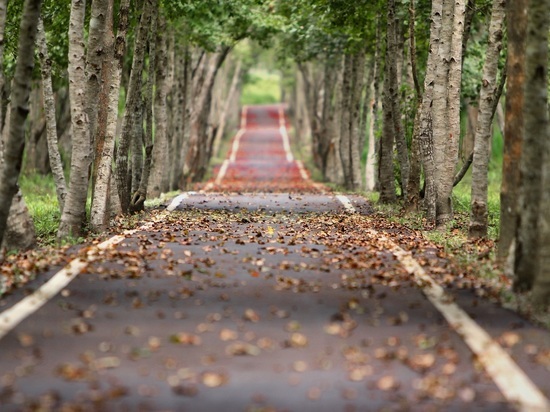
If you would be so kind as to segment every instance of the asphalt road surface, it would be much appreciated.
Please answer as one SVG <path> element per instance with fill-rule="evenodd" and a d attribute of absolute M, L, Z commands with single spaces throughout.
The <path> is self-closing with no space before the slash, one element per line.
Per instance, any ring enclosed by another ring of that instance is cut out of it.
<path fill-rule="evenodd" d="M 290 150 L 283 106 L 256 106 L 243 110 L 241 129 L 234 138 L 226 161 L 214 170 L 214 178 L 200 191 L 181 194 L 137 229 L 84 249 L 67 269 L 53 268 L 30 285 L 3 299 L 0 317 L 0 411 L 465 411 L 549 410 L 550 380 L 550 334 L 480 296 L 480 292 L 460 287 L 461 278 L 441 253 L 415 233 L 379 220 L 362 197 L 334 194 L 310 180 L 307 172 Z"/>

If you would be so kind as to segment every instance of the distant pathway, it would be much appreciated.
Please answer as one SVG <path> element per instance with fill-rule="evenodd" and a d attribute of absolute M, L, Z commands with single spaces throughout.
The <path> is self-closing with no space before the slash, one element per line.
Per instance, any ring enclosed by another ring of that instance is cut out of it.
<path fill-rule="evenodd" d="M 0 411 L 41 410 L 139 411 L 459 411 L 549 411 L 550 377 L 550 334 L 458 285 L 468 281 L 432 246 L 414 232 L 383 221 L 373 215 L 362 197 L 336 194 L 311 181 L 302 164 L 291 154 L 283 106 L 257 106 L 244 109 L 241 127 L 232 142 L 228 157 L 201 192 L 184 192 L 140 228 L 83 250 L 80 257 L 61 273 L 52 267 L 46 286 L 24 300 L 24 289 L 5 300 L 0 322 Z M 450 296 L 439 284 L 446 284 Z"/>

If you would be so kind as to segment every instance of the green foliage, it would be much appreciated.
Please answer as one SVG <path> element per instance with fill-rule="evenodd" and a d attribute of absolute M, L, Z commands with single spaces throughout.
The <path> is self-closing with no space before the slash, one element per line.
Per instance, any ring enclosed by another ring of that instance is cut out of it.
<path fill-rule="evenodd" d="M 281 90 L 280 83 L 281 81 L 279 73 L 270 72 L 266 70 L 252 70 L 245 77 L 241 99 L 241 104 L 243 105 L 264 104 L 277 103 L 281 101 Z"/>
<path fill-rule="evenodd" d="M 55 184 L 51 175 L 45 176 L 36 174 L 30 175 L 22 175 L 20 179 L 20 186 L 30 214 L 34 223 L 36 234 L 41 245 L 48 245 L 55 244 L 56 240 L 56 236 L 60 221 L 60 211 L 55 191 Z"/>

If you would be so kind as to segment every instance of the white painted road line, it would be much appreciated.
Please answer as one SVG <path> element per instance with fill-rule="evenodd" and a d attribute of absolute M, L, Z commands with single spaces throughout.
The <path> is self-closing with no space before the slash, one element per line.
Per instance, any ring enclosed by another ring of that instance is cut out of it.
<path fill-rule="evenodd" d="M 26 318 L 35 312 L 63 289 L 92 262 L 96 260 L 98 251 L 107 249 L 123 241 L 127 236 L 136 232 L 150 229 L 155 222 L 163 219 L 164 213 L 161 213 L 155 220 L 148 222 L 137 229 L 125 231 L 123 235 L 114 236 L 91 249 L 87 252 L 86 258 L 79 257 L 74 259 L 37 290 L 0 314 L 0 340 Z"/>
<path fill-rule="evenodd" d="M 303 179 L 307 181 L 310 180 L 309 176 L 306 171 L 302 161 L 301 160 L 297 160 L 296 163 L 299 170 L 300 174 Z"/>
<path fill-rule="evenodd" d="M 346 210 L 347 211 L 351 213 L 356 213 L 356 209 L 355 208 L 352 204 L 348 197 L 343 195 L 336 195 L 335 197 L 340 201 Z"/>
<path fill-rule="evenodd" d="M 292 162 L 294 159 L 293 155 L 291 151 L 289 141 L 289 137 L 287 132 L 286 127 L 280 127 L 280 129 L 279 130 L 283 141 L 283 145 L 286 156 L 287 163 L 288 162 Z"/>
<path fill-rule="evenodd" d="M 445 318 L 450 325 L 469 347 L 507 400 L 521 411 L 537 412 L 550 411 L 550 402 L 503 348 L 463 310 L 455 303 L 451 301 L 441 286 L 431 278 L 409 252 L 404 250 L 388 238 L 371 229 L 369 233 L 384 244 L 415 279 L 416 283 L 421 287 L 424 294 Z M 341 195 L 335 196 L 349 212 L 356 212 L 348 197 Z"/>
<path fill-rule="evenodd" d="M 222 180 L 224 177 L 227 171 L 230 161 L 226 159 L 223 163 L 220 169 L 216 178 L 215 183 L 216 185 L 220 185 Z"/>
<path fill-rule="evenodd" d="M 181 194 L 174 198 L 166 210 L 170 212 L 174 210 L 180 205 L 183 200 L 187 199 L 191 195 L 195 194 L 195 192 L 186 192 Z"/>
<path fill-rule="evenodd" d="M 244 133 L 245 133 L 245 129 L 241 128 L 237 133 L 233 141 L 231 152 L 229 158 L 230 162 L 233 163 L 237 160 L 236 159 L 237 153 L 239 149 L 240 140 Z"/>

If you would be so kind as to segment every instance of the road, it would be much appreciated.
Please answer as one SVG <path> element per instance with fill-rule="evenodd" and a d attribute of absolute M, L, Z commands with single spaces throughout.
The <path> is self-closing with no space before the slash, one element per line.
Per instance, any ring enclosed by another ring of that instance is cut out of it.
<path fill-rule="evenodd" d="M 233 139 L 226 161 L 214 171 L 214 178 L 200 191 L 180 194 L 139 228 L 82 249 L 80 257 L 65 268 L 52 268 L 29 287 L 5 298 L 0 316 L 0 411 L 130 411 L 464 411 L 549 410 L 550 378 L 550 333 L 468 289 L 458 287 L 462 277 L 444 255 L 415 232 L 386 222 L 374 215 L 367 201 L 360 196 L 335 194 L 310 179 L 302 164 L 291 154 L 284 109 L 278 105 L 245 107 L 240 130 Z"/>

